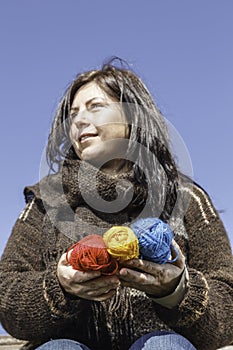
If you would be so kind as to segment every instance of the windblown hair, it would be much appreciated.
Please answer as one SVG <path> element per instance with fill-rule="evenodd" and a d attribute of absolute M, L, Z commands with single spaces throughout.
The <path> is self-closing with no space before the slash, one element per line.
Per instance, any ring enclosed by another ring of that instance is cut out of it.
<path fill-rule="evenodd" d="M 168 221 L 176 202 L 178 185 L 178 172 L 176 164 L 170 149 L 170 142 L 167 129 L 164 118 L 162 114 L 155 104 L 151 95 L 145 85 L 137 75 L 125 65 L 123 61 L 117 58 L 113 58 L 108 62 L 103 65 L 101 69 L 88 71 L 78 75 L 74 81 L 70 84 L 58 106 L 49 136 L 46 153 L 48 165 L 52 171 L 55 165 L 59 165 L 66 158 L 78 159 L 70 140 L 69 131 L 69 119 L 72 102 L 77 91 L 84 85 L 91 82 L 95 82 L 108 96 L 120 102 L 125 113 L 130 128 L 130 132 L 128 154 L 134 155 L 137 161 L 133 164 L 135 177 L 139 183 L 145 184 L 151 192 L 150 199 L 150 206 L 160 212 L 161 219 Z M 117 66 L 116 62 L 121 62 L 120 67 Z"/>

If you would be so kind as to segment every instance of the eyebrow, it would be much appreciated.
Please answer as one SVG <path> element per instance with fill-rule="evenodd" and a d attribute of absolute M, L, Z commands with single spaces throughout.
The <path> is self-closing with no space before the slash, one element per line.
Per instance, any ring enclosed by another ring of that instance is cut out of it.
<path fill-rule="evenodd" d="M 85 105 L 87 105 L 87 106 L 91 104 L 94 100 L 99 99 L 101 99 L 103 102 L 104 100 L 105 99 L 99 96 L 97 97 L 97 96 L 90 99 L 87 101 L 86 101 Z M 71 110 L 76 111 L 80 110 L 79 109 L 79 107 L 71 107 Z"/>

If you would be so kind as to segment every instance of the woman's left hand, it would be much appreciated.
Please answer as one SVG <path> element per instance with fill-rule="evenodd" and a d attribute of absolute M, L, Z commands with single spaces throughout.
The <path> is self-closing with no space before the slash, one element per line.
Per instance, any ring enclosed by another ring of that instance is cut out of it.
<path fill-rule="evenodd" d="M 179 254 L 178 258 L 175 262 L 171 263 L 159 264 L 144 260 L 138 259 L 133 259 L 128 261 L 123 264 L 119 272 L 119 276 L 121 283 L 121 285 L 139 290 L 158 298 L 166 296 L 172 293 L 176 288 L 179 283 L 181 276 L 185 266 L 185 258 L 180 249 L 177 243 L 173 239 L 173 244 L 176 248 Z"/>

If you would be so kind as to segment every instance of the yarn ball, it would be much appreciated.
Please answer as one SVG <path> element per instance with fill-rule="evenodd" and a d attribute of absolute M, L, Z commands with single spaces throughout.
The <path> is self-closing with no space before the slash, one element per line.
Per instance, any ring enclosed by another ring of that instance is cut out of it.
<path fill-rule="evenodd" d="M 157 218 L 143 218 L 138 220 L 132 225 L 132 229 L 138 239 L 139 243 L 139 249 L 142 259 L 148 260 L 157 263 L 162 264 L 168 262 L 175 262 L 178 258 L 178 252 L 176 248 L 172 244 L 172 240 L 174 235 L 172 230 L 168 224 Z M 175 258 L 171 259 L 171 250 L 172 246 L 176 253 Z"/>
<path fill-rule="evenodd" d="M 85 237 L 73 245 L 67 250 L 66 257 L 67 260 L 74 269 L 81 271 L 100 271 L 104 275 L 111 275 L 115 273 L 118 268 L 118 264 L 116 260 L 108 253 L 106 245 L 103 239 L 100 235 L 94 234 Z"/>
<path fill-rule="evenodd" d="M 131 228 L 124 226 L 114 226 L 104 233 L 103 238 L 106 244 L 109 254 L 122 263 L 124 261 L 139 257 L 139 249 L 138 240 Z"/>

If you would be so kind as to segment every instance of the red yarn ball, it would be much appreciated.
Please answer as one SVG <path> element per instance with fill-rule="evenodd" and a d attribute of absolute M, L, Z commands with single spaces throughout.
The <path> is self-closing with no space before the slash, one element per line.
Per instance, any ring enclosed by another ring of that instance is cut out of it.
<path fill-rule="evenodd" d="M 85 237 L 81 240 L 73 245 L 67 250 L 66 257 L 67 260 L 74 269 L 81 271 L 100 271 L 104 275 L 111 275 L 115 273 L 118 268 L 118 264 L 116 260 L 108 253 L 106 245 L 102 237 L 96 234 L 94 234 Z"/>

